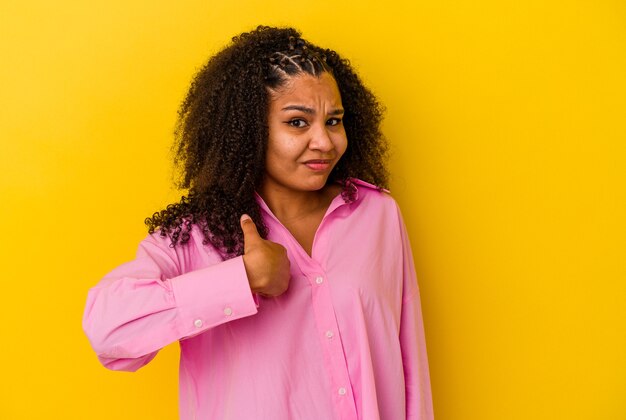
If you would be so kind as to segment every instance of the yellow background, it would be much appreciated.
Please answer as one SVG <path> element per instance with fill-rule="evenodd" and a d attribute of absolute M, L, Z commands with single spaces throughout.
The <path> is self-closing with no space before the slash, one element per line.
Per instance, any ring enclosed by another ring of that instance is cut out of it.
<path fill-rule="evenodd" d="M 391 189 L 403 209 L 413 245 L 422 296 L 436 417 L 441 420 L 562 419 L 626 420 L 626 3 L 619 1 L 408 1 L 220 2 L 198 1 L 159 2 L 3 1 L 0 5 L 0 223 L 2 270 L 0 401 L 0 419 L 174 419 L 177 415 L 177 345 L 168 346 L 151 364 L 134 374 L 107 371 L 99 365 L 80 327 L 87 290 L 112 268 L 133 257 L 138 243 L 145 235 L 144 218 L 179 196 L 170 186 L 169 146 L 177 109 L 195 70 L 233 35 L 261 23 L 298 26 L 308 40 L 334 48 L 350 59 L 388 108 L 384 129 L 393 146 Z"/>

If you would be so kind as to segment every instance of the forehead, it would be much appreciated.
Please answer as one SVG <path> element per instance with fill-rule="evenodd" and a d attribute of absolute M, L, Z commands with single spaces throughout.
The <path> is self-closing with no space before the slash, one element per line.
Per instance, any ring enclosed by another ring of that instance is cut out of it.
<path fill-rule="evenodd" d="M 270 90 L 270 101 L 272 106 L 281 105 L 291 102 L 297 102 L 303 104 L 312 104 L 322 101 L 330 104 L 328 105 L 341 106 L 341 96 L 336 82 L 331 74 L 325 72 L 317 76 L 310 75 L 306 73 L 290 77 L 287 80 L 282 86 L 274 90 Z"/>

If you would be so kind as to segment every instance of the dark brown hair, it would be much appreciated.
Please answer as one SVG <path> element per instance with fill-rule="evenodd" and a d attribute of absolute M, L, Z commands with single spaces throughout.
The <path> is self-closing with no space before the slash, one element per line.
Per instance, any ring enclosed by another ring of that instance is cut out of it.
<path fill-rule="evenodd" d="M 300 32 L 292 28 L 278 28 L 259 26 L 254 30 L 234 37 L 231 43 L 209 59 L 194 77 L 186 97 L 180 106 L 175 134 L 174 163 L 178 171 L 177 186 L 189 192 L 177 203 L 171 204 L 145 220 L 151 234 L 158 229 L 161 236 L 170 236 L 171 246 L 187 243 L 193 224 L 197 224 L 203 232 L 205 243 L 211 243 L 228 257 L 243 254 L 243 237 L 239 223 L 240 214 L 246 213 L 253 219 L 262 237 L 267 237 L 267 230 L 254 194 L 263 181 L 268 130 L 269 88 L 275 89 L 283 85 L 289 77 L 304 73 L 318 76 L 323 72 L 331 73 L 337 83 L 345 112 L 343 121 L 348 141 L 347 149 L 329 176 L 328 182 L 345 182 L 350 178 L 359 178 L 382 187 L 387 187 L 388 176 L 385 164 L 387 144 L 380 130 L 383 110 L 375 97 L 362 83 L 348 61 L 342 58 L 334 51 L 318 47 L 302 39 Z"/>

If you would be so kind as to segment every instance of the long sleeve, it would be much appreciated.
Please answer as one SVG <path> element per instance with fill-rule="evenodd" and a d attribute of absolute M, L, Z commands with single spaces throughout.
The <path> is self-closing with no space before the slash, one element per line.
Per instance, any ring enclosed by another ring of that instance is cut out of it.
<path fill-rule="evenodd" d="M 406 420 L 430 420 L 434 419 L 428 362 L 419 292 L 412 253 L 406 229 L 400 213 L 399 214 L 402 242 L 404 295 L 401 315 L 400 338 L 404 371 L 406 392 Z"/>
<path fill-rule="evenodd" d="M 209 256 L 209 262 L 205 267 L 186 272 L 194 254 L 176 252 L 163 240 L 156 235 L 149 235 L 139 246 L 136 259 L 113 270 L 89 291 L 83 319 L 83 328 L 101 363 L 109 369 L 135 371 L 153 359 L 159 349 L 173 342 L 193 336 L 220 324 L 258 313 L 249 285 L 242 257 L 221 261 L 217 254 Z"/>

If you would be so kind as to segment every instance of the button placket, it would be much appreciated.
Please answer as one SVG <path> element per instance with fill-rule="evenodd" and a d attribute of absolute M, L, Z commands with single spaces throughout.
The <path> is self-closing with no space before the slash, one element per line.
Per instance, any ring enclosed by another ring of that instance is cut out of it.
<path fill-rule="evenodd" d="M 340 411 L 346 413 L 352 413 L 356 419 L 356 407 L 354 399 L 350 397 L 349 388 L 351 382 L 346 359 L 331 294 L 332 284 L 327 284 L 328 278 L 323 274 L 323 270 L 315 271 L 308 276 L 312 289 L 312 305 L 314 310 L 317 329 L 328 363 L 327 367 L 331 382 L 330 393 L 334 394 L 337 403 L 342 407 Z"/>

